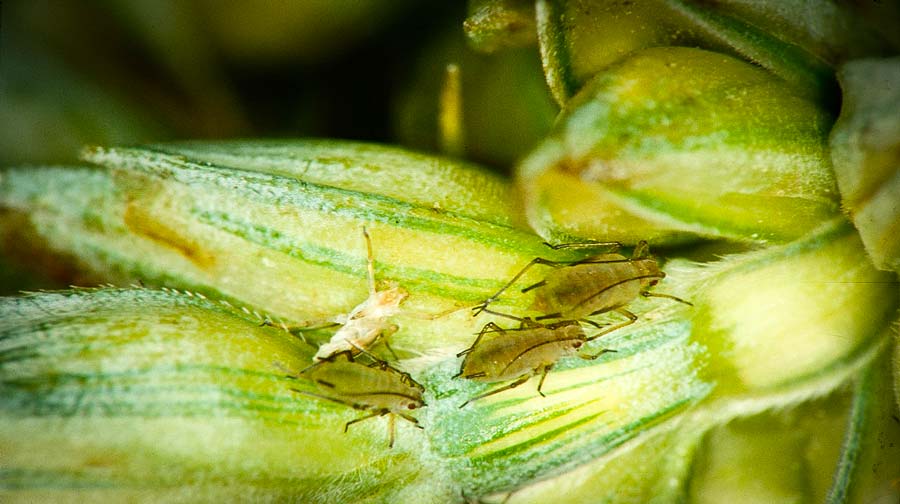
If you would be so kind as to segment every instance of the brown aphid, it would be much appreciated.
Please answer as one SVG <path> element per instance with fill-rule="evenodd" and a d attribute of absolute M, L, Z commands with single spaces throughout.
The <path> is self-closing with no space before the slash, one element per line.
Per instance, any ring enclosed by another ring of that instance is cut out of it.
<path fill-rule="evenodd" d="M 594 338 L 634 323 L 638 317 L 624 307 L 639 296 L 667 298 L 690 305 L 691 303 L 671 295 L 655 293 L 648 291 L 665 277 L 656 260 L 650 256 L 647 242 L 641 241 L 635 249 L 631 259 L 617 253 L 607 253 L 572 262 L 562 262 L 536 258 L 529 263 L 496 293 L 473 309 L 476 315 L 482 312 L 534 265 L 539 264 L 554 268 L 543 280 L 522 289 L 522 293 L 535 290 L 534 310 L 544 313 L 535 320 L 559 319 L 576 320 L 601 327 L 586 317 L 614 311 L 626 317 L 627 321 L 606 328 Z M 592 244 L 562 244 L 553 248 L 572 248 L 582 246 L 616 246 L 616 243 Z"/>
<path fill-rule="evenodd" d="M 509 384 L 474 397 L 461 404 L 460 408 L 473 401 L 519 386 L 535 375 L 542 374 L 536 391 L 543 397 L 541 389 L 547 374 L 559 359 L 573 354 L 587 360 L 592 360 L 607 352 L 616 351 L 604 348 L 599 354 L 589 355 L 579 353 L 579 349 L 586 343 L 596 339 L 599 335 L 588 337 L 580 323 L 574 320 L 565 320 L 549 324 L 542 324 L 529 319 L 521 319 L 522 326 L 514 329 L 503 329 L 491 321 L 480 332 L 471 347 L 459 353 L 458 357 L 465 356 L 457 377 L 490 383 L 514 380 Z"/>
<path fill-rule="evenodd" d="M 365 364 L 354 360 L 352 352 L 348 350 L 337 353 L 306 368 L 293 378 L 307 378 L 314 382 L 320 394 L 294 388 L 290 389 L 298 393 L 346 405 L 355 409 L 371 413 L 345 423 L 344 432 L 353 424 L 373 417 L 388 415 L 389 447 L 393 447 L 395 435 L 394 417 L 398 416 L 412 423 L 418 428 L 422 428 L 417 419 L 409 415 L 409 411 L 425 406 L 423 398 L 424 387 L 413 379 L 410 375 L 395 368 L 383 361 L 377 360 L 371 364 Z"/>

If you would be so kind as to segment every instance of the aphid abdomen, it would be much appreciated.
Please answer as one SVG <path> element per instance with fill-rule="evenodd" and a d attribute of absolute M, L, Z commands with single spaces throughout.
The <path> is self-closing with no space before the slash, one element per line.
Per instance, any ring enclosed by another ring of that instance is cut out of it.
<path fill-rule="evenodd" d="M 498 381 L 510 380 L 528 374 L 535 374 L 546 367 L 554 365 L 559 359 L 571 353 L 571 340 L 554 340 L 548 341 L 544 340 L 535 340 L 530 346 L 523 348 L 519 354 L 515 356 L 499 374 Z"/>
<path fill-rule="evenodd" d="M 328 396 L 361 406 L 367 409 L 386 409 L 392 411 L 407 409 L 408 404 L 413 403 L 417 407 L 423 405 L 421 385 L 413 381 L 403 373 L 391 368 L 370 367 L 360 363 L 342 359 L 331 361 L 324 361 L 311 370 L 309 376 L 318 384 L 325 382 L 331 385 L 326 388 L 318 387 Z"/>
<path fill-rule="evenodd" d="M 482 382 L 495 382 L 511 380 L 526 375 L 533 374 L 546 366 L 554 364 L 559 358 L 573 352 L 572 344 L 573 340 L 584 338 L 583 332 L 576 322 L 561 328 L 554 328 L 543 326 L 515 330 L 494 334 L 489 338 L 482 339 L 465 358 L 461 370 L 460 376 Z"/>
<path fill-rule="evenodd" d="M 641 275 L 631 262 L 602 264 L 587 263 L 554 270 L 547 276 L 545 285 L 536 290 L 535 308 L 539 309 L 547 315 L 554 315 L 554 318 L 573 319 L 577 320 L 596 313 L 606 312 L 625 305 L 640 295 L 642 287 Z"/>
<path fill-rule="evenodd" d="M 511 357 L 514 347 L 504 338 L 513 338 L 517 336 L 504 333 L 503 335 L 489 339 L 482 340 L 465 358 L 462 365 L 460 375 L 464 378 L 484 382 L 492 382 L 504 380 L 497 377 Z"/>
<path fill-rule="evenodd" d="M 473 401 L 514 388 L 524 383 L 537 374 L 541 375 L 537 390 L 540 395 L 544 395 L 541 389 L 547 374 L 561 357 L 576 353 L 583 344 L 589 340 L 578 322 L 569 320 L 547 325 L 542 325 L 522 318 L 523 328 L 506 331 L 491 323 L 487 325 L 471 348 L 463 353 L 465 357 L 462 368 L 458 376 L 484 382 L 508 382 L 506 385 L 473 397 L 460 405 L 460 409 Z M 489 328 L 497 329 L 486 339 L 484 338 Z"/>

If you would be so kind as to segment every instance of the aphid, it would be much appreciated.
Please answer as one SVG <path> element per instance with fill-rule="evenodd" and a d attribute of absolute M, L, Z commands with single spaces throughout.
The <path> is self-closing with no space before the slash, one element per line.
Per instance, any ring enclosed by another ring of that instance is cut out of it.
<path fill-rule="evenodd" d="M 512 383 L 474 397 L 461 404 L 460 408 L 473 401 L 519 386 L 536 374 L 542 374 L 536 391 L 543 397 L 541 389 L 547 374 L 559 359 L 573 354 L 587 360 L 592 360 L 607 352 L 616 350 L 604 349 L 596 355 L 588 355 L 577 352 L 581 347 L 604 333 L 588 337 L 580 323 L 574 320 L 564 320 L 549 324 L 542 324 L 529 319 L 520 319 L 521 327 L 514 329 L 504 329 L 491 322 L 484 326 L 471 347 L 459 353 L 458 357 L 465 356 L 459 373 L 455 376 L 488 383 L 514 380 Z"/>
<path fill-rule="evenodd" d="M 397 325 L 387 323 L 387 318 L 398 313 L 400 304 L 408 297 L 408 292 L 395 284 L 384 290 L 377 290 L 374 273 L 374 260 L 371 239 L 364 226 L 363 231 L 367 249 L 367 273 L 369 296 L 365 301 L 353 309 L 348 315 L 337 317 L 334 321 L 342 325 L 329 341 L 321 346 L 315 355 L 313 360 L 322 360 L 344 351 L 363 352 L 375 343 L 381 337 L 387 347 L 392 352 L 386 338 L 397 331 Z"/>
<path fill-rule="evenodd" d="M 371 412 L 369 414 L 347 422 L 344 427 L 345 433 L 352 424 L 374 417 L 388 415 L 389 447 L 393 447 L 395 436 L 394 417 L 398 416 L 421 428 L 417 420 L 406 412 L 425 406 L 423 396 L 424 388 L 407 373 L 401 371 L 380 360 L 367 365 L 354 360 L 352 351 L 346 350 L 318 361 L 291 378 L 305 377 L 314 382 L 320 394 L 294 388 L 290 390 L 306 395 L 343 404 L 358 410 Z"/>
<path fill-rule="evenodd" d="M 377 290 L 374 272 L 374 260 L 370 235 L 363 226 L 363 232 L 367 249 L 367 260 L 368 298 L 348 313 L 327 320 L 310 322 L 302 326 L 284 327 L 288 331 L 327 327 L 331 325 L 341 325 L 327 343 L 322 344 L 313 358 L 314 361 L 325 360 L 341 352 L 365 353 L 380 337 L 390 352 L 394 354 L 387 342 L 387 337 L 399 330 L 396 325 L 388 322 L 388 318 L 398 313 L 400 304 L 408 297 L 408 291 L 392 283 L 386 290 Z"/>
<path fill-rule="evenodd" d="M 533 309 L 544 313 L 535 320 L 559 319 L 578 321 L 601 327 L 586 317 L 614 311 L 626 317 L 627 321 L 606 328 L 599 336 L 634 323 L 638 317 L 623 307 L 639 296 L 667 298 L 690 305 L 691 303 L 671 295 L 654 293 L 648 290 L 665 277 L 656 260 L 650 256 L 647 241 L 640 241 L 630 259 L 615 253 L 607 253 L 572 262 L 560 262 L 536 257 L 496 293 L 473 309 L 476 315 L 482 312 L 534 265 L 539 264 L 554 268 L 543 280 L 524 288 L 521 292 L 536 291 Z M 566 244 L 553 247 L 558 248 L 581 246 L 617 245 L 613 243 L 599 244 Z"/>

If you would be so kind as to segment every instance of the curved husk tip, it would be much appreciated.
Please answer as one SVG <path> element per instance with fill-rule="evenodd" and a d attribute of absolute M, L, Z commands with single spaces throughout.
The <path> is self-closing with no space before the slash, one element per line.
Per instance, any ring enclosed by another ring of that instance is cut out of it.
<path fill-rule="evenodd" d="M 751 242 L 782 242 L 798 238 L 838 213 L 838 198 L 827 149 L 827 136 L 832 120 L 828 113 L 810 101 L 796 96 L 784 82 L 761 69 L 727 56 L 693 48 L 653 48 L 636 53 L 592 79 L 567 105 L 551 136 L 521 163 L 518 175 L 531 225 L 545 238 L 614 239 L 631 243 L 643 239 L 671 243 L 699 237 L 719 237 Z"/>
<path fill-rule="evenodd" d="M 882 269 L 900 272 L 900 178 L 900 58 L 856 60 L 842 68 L 839 77 L 844 95 L 843 108 L 831 136 L 831 153 L 845 211 L 851 216 L 875 265 Z"/>

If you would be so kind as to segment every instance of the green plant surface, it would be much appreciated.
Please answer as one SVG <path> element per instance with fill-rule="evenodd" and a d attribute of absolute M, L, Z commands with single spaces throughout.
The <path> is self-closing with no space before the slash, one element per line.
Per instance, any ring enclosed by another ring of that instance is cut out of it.
<path fill-rule="evenodd" d="M 640 320 L 590 345 L 589 354 L 603 347 L 617 350 L 594 361 L 563 358 L 546 377 L 542 397 L 535 392 L 535 377 L 524 386 L 459 406 L 494 386 L 456 378 L 462 352 L 489 317 L 472 317 L 468 308 L 501 285 L 535 255 L 552 255 L 552 250 L 510 223 L 492 198 L 466 211 L 445 200 L 441 213 L 422 219 L 422 193 L 400 205 L 389 193 L 402 173 L 368 169 L 372 187 L 385 180 L 381 194 L 347 189 L 359 177 L 343 177 L 295 155 L 342 147 L 267 143 L 183 144 L 92 150 L 86 155 L 107 167 L 5 172 L 0 192 L 4 206 L 34 218 L 34 228 L 66 230 L 74 244 L 53 245 L 95 262 L 98 249 L 137 271 L 167 270 L 166 283 L 188 291 L 137 289 L 80 290 L 3 299 L 0 333 L 6 465 L 3 484 L 13 498 L 53 498 L 77 489 L 95 497 L 208 499 L 242 495 L 291 496 L 314 502 L 352 499 L 375 502 L 417 500 L 436 502 L 513 492 L 511 500 L 538 502 L 550 492 L 572 492 L 572 503 L 603 480 L 618 502 L 639 502 L 647 496 L 708 501 L 755 484 L 761 495 L 809 498 L 842 491 L 822 475 L 840 471 L 837 434 L 817 445 L 807 435 L 818 430 L 860 432 L 870 421 L 847 412 L 873 407 L 868 394 L 884 394 L 857 375 L 867 373 L 892 342 L 889 331 L 898 303 L 892 275 L 872 268 L 852 227 L 840 218 L 797 242 L 734 255 L 714 263 L 668 261 L 660 291 L 691 300 L 693 307 L 664 299 L 636 299 L 628 305 Z M 344 423 L 365 414 L 344 405 L 295 393 L 291 389 L 319 392 L 310 380 L 286 378 L 311 364 L 314 346 L 334 333 L 327 328 L 305 333 L 302 339 L 263 322 L 272 319 L 274 301 L 294 292 L 293 321 L 344 314 L 365 299 L 365 249 L 360 230 L 363 223 L 372 237 L 376 275 L 410 291 L 394 321 L 400 328 L 389 340 L 401 359 L 394 363 L 424 386 L 426 407 L 415 413 L 423 429 L 399 422 L 396 447 L 388 449 L 385 418 L 374 419 L 341 432 Z M 279 297 L 263 297 L 263 272 L 230 284 L 225 273 L 199 275 L 172 236 L 190 236 L 212 263 L 240 264 L 249 245 L 216 248 L 216 234 L 199 235 L 209 221 L 191 221 L 214 210 L 278 224 L 277 216 L 305 212 L 304 222 L 268 234 L 252 253 L 300 269 L 306 282 L 293 282 L 281 268 Z M 440 237 L 440 246 L 484 251 L 458 260 L 457 288 L 443 275 L 422 273 L 425 265 L 437 268 L 430 246 L 402 247 L 391 256 L 391 245 L 427 232 Z M 721 473 L 735 462 L 775 456 L 757 441 L 767 424 L 782 433 L 765 441 L 799 464 L 795 472 Z M 312 266 L 278 245 L 285 235 L 327 240 L 329 230 L 354 253 L 322 255 Z M 471 188 L 484 188 L 493 178 L 454 164 L 439 176 Z M 163 214 L 154 222 L 177 235 L 135 232 L 123 210 Z M 534 294 L 512 290 L 493 309 L 528 314 Z M 864 465 L 884 454 L 852 443 L 842 456 Z M 396 211 L 386 220 L 379 205 L 389 196 Z M 491 270 L 494 280 L 474 282 L 470 274 Z M 855 491 L 868 492 L 885 481 L 879 476 Z M 83 225 L 86 208 L 94 210 L 90 235 Z M 634 482 L 650 474 L 666 476 L 656 484 Z M 54 446 L 60 457 L 43 458 L 41 446 Z M 538 281 L 546 273 L 534 268 L 523 281 Z M 173 259 L 157 262 L 147 260 L 168 249 Z M 135 246 L 142 238 L 157 250 L 150 253 Z M 828 267 L 841 272 L 826 279 L 816 275 Z M 494 322 L 510 328 L 515 323 L 494 315 Z M 189 205 L 171 196 L 190 193 Z M 597 319 L 601 323 L 618 320 L 612 314 Z M 888 436 L 894 424 L 881 422 Z"/>
<path fill-rule="evenodd" d="M 696 49 L 672 47 L 648 49 L 634 54 L 597 76 L 569 102 L 551 134 L 519 165 L 518 182 L 523 192 L 530 225 L 550 241 L 617 240 L 633 244 L 640 240 L 675 243 L 701 236 L 752 242 L 783 242 L 798 238 L 838 213 L 838 196 L 827 148 L 827 136 L 832 123 L 831 115 L 813 102 L 796 96 L 781 80 L 752 65 L 721 54 Z"/>
<path fill-rule="evenodd" d="M 898 337 L 898 180 L 900 8 L 892 2 L 696 0 L 470 0 L 468 7 L 380 1 L 350 9 L 349 2 L 241 3 L 112 0 L 71 6 L 63 2 L 3 4 L 3 134 L 7 159 L 39 165 L 0 168 L 0 502 L 158 502 L 257 501 L 387 503 L 894 503 L 900 500 L 900 341 Z M 303 133 L 359 139 L 286 139 Z M 198 140 L 165 142 L 175 132 Z M 78 138 L 90 144 L 73 158 Z M 247 139 L 213 140 L 246 132 Z"/>
<path fill-rule="evenodd" d="M 538 32 L 548 83 L 558 102 L 563 106 L 597 73 L 631 53 L 655 46 L 682 46 L 703 48 L 738 57 L 761 66 L 785 81 L 796 93 L 815 100 L 831 100 L 835 87 L 833 71 L 836 66 L 847 59 L 873 54 L 878 55 L 890 50 L 891 42 L 870 28 L 867 20 L 853 7 L 830 1 L 811 2 L 751 2 L 732 0 L 709 3 L 689 0 L 656 0 L 636 2 L 594 2 L 590 0 L 538 0 L 537 5 Z M 882 11 L 890 12 L 890 6 L 875 6 Z"/>

